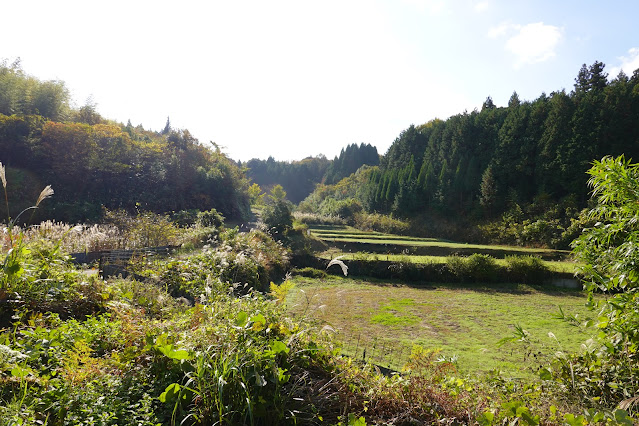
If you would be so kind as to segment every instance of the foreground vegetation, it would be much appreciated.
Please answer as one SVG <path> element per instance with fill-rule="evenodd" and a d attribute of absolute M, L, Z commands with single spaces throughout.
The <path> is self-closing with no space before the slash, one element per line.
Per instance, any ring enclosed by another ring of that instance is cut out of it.
<path fill-rule="evenodd" d="M 0 424 L 252 424 L 481 423 L 561 423 L 575 425 L 593 423 L 632 424 L 626 411 L 616 407 L 620 401 L 633 410 L 624 393 L 634 391 L 634 382 L 619 381 L 633 364 L 618 364 L 633 356 L 629 346 L 590 345 L 580 354 L 546 355 L 535 336 L 524 330 L 530 324 L 546 331 L 549 326 L 542 321 L 534 325 L 527 317 L 542 311 L 545 294 L 534 292 L 538 304 L 532 304 L 514 331 L 503 336 L 506 340 L 522 340 L 524 350 L 514 349 L 539 379 L 512 380 L 508 375 L 493 374 L 486 377 L 465 374 L 460 358 L 428 348 L 413 346 L 400 375 L 382 376 L 373 367 L 359 365 L 356 359 L 337 357 L 339 346 L 325 336 L 332 328 L 287 315 L 284 303 L 295 282 L 271 283 L 289 270 L 289 251 L 262 231 L 241 232 L 217 227 L 213 238 L 203 248 L 162 259 L 132 259 L 132 278 L 100 279 L 74 267 L 58 242 L 26 237 L 10 220 L 6 228 L 0 289 L 2 308 L 0 339 Z M 391 292 L 383 303 L 378 301 L 359 326 L 398 330 L 416 325 L 420 315 L 441 315 L 440 320 L 430 323 L 433 330 L 447 336 L 457 326 L 471 334 L 487 334 L 491 323 L 505 325 L 496 314 L 493 320 L 479 321 L 482 310 L 473 309 L 474 321 L 448 321 L 442 308 L 435 309 L 439 290 L 430 290 L 432 299 L 423 305 L 406 287 L 374 288 Z M 454 290 L 466 307 L 487 305 L 499 310 L 516 303 L 517 293 L 498 294 L 480 286 L 472 291 Z M 287 225 L 273 234 L 290 243 L 293 231 Z M 460 340 L 459 351 L 473 351 L 471 340 Z M 541 368 L 524 357 L 542 353 Z M 344 291 L 365 292 L 371 287 L 361 283 Z M 53 191 L 46 187 L 36 202 L 37 208 Z M 8 187 L 4 168 L 0 166 L 3 186 Z M 615 369 L 597 369 L 595 360 Z M 600 331 L 611 325 L 598 318 Z M 614 349 L 605 356 L 596 351 L 600 348 Z M 419 343 L 429 346 L 434 343 L 423 337 Z M 444 293 L 441 297 L 453 301 L 452 293 Z M 537 291 L 519 286 L 518 291 Z"/>

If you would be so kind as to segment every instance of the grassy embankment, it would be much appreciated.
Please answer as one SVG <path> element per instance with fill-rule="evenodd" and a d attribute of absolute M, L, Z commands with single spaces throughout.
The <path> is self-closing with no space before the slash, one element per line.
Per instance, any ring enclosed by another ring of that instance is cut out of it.
<path fill-rule="evenodd" d="M 342 226 L 322 226 L 316 225 L 309 228 L 312 234 L 329 246 L 320 256 L 329 259 L 341 256 L 346 260 L 377 260 L 420 263 L 445 263 L 448 256 L 455 255 L 466 256 L 475 253 L 487 254 L 495 258 L 498 264 L 505 265 L 504 256 L 536 256 L 541 258 L 549 269 L 554 272 L 575 272 L 576 265 L 571 259 L 568 251 L 537 248 L 474 244 L 468 244 L 433 238 L 423 238 L 364 231 Z"/>

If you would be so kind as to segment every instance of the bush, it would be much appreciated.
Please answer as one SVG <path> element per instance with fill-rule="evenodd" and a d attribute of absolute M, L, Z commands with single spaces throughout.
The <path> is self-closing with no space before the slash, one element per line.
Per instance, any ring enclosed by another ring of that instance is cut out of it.
<path fill-rule="evenodd" d="M 396 234 L 403 234 L 407 232 L 409 228 L 409 224 L 406 222 L 391 217 L 391 216 L 374 213 L 369 214 L 365 213 L 358 213 L 354 215 L 354 227 L 361 230 L 368 231 L 373 231 Z"/>
<path fill-rule="evenodd" d="M 310 267 L 307 267 L 299 269 L 295 268 L 291 270 L 291 275 L 296 276 L 301 276 L 311 278 L 319 279 L 323 279 L 328 276 L 326 271 Z"/>
<path fill-rule="evenodd" d="M 293 218 L 298 222 L 302 224 L 330 225 L 345 225 L 346 223 L 344 219 L 338 216 L 329 216 L 313 213 L 305 213 L 297 211 L 293 213 Z"/>
<path fill-rule="evenodd" d="M 282 241 L 286 236 L 287 232 L 292 228 L 293 223 L 293 219 L 289 203 L 284 200 L 273 200 L 271 204 L 267 205 L 262 212 L 262 221 L 265 225 L 268 233 L 275 238 Z"/>
<path fill-rule="evenodd" d="M 513 281 L 529 284 L 540 284 L 550 275 L 550 270 L 539 257 L 533 256 L 506 256 L 505 260 L 507 265 L 506 267 L 509 279 Z"/>
<path fill-rule="evenodd" d="M 166 288 L 168 293 L 175 297 L 185 297 L 193 302 L 209 291 L 217 283 L 245 285 L 250 288 L 263 291 L 267 291 L 271 281 L 277 281 L 283 277 L 289 261 L 288 251 L 275 241 L 267 234 L 257 230 L 246 233 L 241 233 L 235 228 L 223 231 L 220 235 L 220 244 L 214 248 L 209 247 L 199 253 L 181 259 L 177 259 L 154 266 L 157 272 L 150 274 L 144 274 L 144 267 L 140 265 L 138 273 L 157 280 Z"/>
<path fill-rule="evenodd" d="M 123 210 L 111 210 L 105 209 L 105 221 L 110 224 L 114 225 L 118 229 L 120 238 L 120 248 L 138 248 L 171 245 L 176 243 L 179 233 L 178 229 L 168 216 L 159 215 L 151 212 L 138 212 L 136 216 L 132 216 Z"/>
<path fill-rule="evenodd" d="M 449 270 L 463 282 L 495 282 L 499 275 L 499 267 L 494 258 L 488 255 L 477 253 L 467 257 L 451 256 L 447 258 L 447 266 Z"/>
<path fill-rule="evenodd" d="M 218 228 L 222 226 L 225 218 L 214 208 L 210 210 L 197 213 L 197 224 L 204 227 L 214 227 Z"/>
<path fill-rule="evenodd" d="M 177 212 L 171 212 L 170 216 L 172 221 L 178 226 L 183 228 L 192 226 L 196 224 L 198 217 L 198 211 L 194 209 L 188 210 L 181 210 Z"/>
<path fill-rule="evenodd" d="M 333 198 L 328 198 L 323 201 L 320 207 L 320 214 L 327 216 L 338 216 L 349 222 L 353 222 L 355 214 L 362 212 L 363 208 L 358 200 L 351 198 L 340 200 L 336 200 Z"/>

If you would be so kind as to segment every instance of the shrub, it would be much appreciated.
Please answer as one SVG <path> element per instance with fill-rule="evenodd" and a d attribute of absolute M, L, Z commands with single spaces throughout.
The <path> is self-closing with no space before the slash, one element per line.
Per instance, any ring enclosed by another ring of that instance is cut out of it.
<path fill-rule="evenodd" d="M 111 210 L 105 209 L 105 221 L 118 229 L 120 238 L 119 248 L 138 248 L 171 245 L 176 243 L 179 233 L 177 228 L 168 216 L 159 215 L 151 212 L 138 212 L 137 216 L 132 216 L 123 210 Z"/>
<path fill-rule="evenodd" d="M 192 226 L 196 224 L 198 217 L 198 211 L 193 209 L 188 210 L 182 210 L 175 212 L 171 212 L 170 216 L 172 221 L 178 226 L 183 228 Z"/>
<path fill-rule="evenodd" d="M 498 278 L 499 268 L 494 258 L 488 255 L 476 253 L 467 257 L 453 256 L 447 257 L 447 266 L 449 270 L 463 282 L 490 282 L 494 281 Z"/>
<path fill-rule="evenodd" d="M 268 233 L 275 238 L 282 241 L 286 236 L 288 230 L 292 228 L 293 223 L 293 219 L 289 203 L 284 200 L 274 200 L 265 207 L 262 213 L 262 221 L 265 225 Z"/>
<path fill-rule="evenodd" d="M 23 213 L 37 209 L 41 202 L 53 195 L 53 189 L 48 185 L 40 194 L 35 204 L 19 213 L 13 221 L 9 218 L 7 226 L 4 230 L 3 246 L 7 246 L 8 250 L 2 254 L 2 265 L 0 272 L 0 328 L 6 325 L 15 311 L 30 312 L 55 312 L 67 315 L 87 315 L 99 309 L 101 300 L 99 284 L 90 278 L 83 280 L 79 273 L 70 265 L 68 256 L 60 251 L 60 242 L 38 241 L 27 242 L 21 229 L 14 226 L 15 221 L 19 220 Z M 0 162 L 0 179 L 4 188 L 7 212 L 9 208 L 6 177 L 4 166 Z"/>
<path fill-rule="evenodd" d="M 320 206 L 320 214 L 327 216 L 337 216 L 342 218 L 347 221 L 352 222 L 354 219 L 355 214 L 362 212 L 363 208 L 359 201 L 353 198 L 349 198 L 341 200 L 336 200 L 333 198 L 328 198 L 324 200 Z"/>
<path fill-rule="evenodd" d="M 186 297 L 193 302 L 218 285 L 237 284 L 258 290 L 267 291 L 271 281 L 276 281 L 282 278 L 288 265 L 289 258 L 288 251 L 274 240 L 269 235 L 257 230 L 242 234 L 235 228 L 223 231 L 220 235 L 220 244 L 216 247 L 205 248 L 202 252 L 179 259 L 174 259 L 154 266 L 157 272 L 145 273 L 142 265 L 136 273 L 155 279 L 174 297 Z"/>
<path fill-rule="evenodd" d="M 214 208 L 210 210 L 197 213 L 197 222 L 200 226 L 207 227 L 214 227 L 218 228 L 222 226 L 225 218 Z"/>
<path fill-rule="evenodd" d="M 366 214 L 368 213 L 358 213 L 354 215 L 354 224 L 353 226 L 361 230 L 368 231 L 373 231 L 396 234 L 402 234 L 408 231 L 409 227 L 409 223 L 391 217 L 391 216 L 374 213 Z"/>
<path fill-rule="evenodd" d="M 307 267 L 299 269 L 295 268 L 291 270 L 291 275 L 296 276 L 301 276 L 311 278 L 319 279 L 323 279 L 328 276 L 326 271 L 310 267 Z"/>
<path fill-rule="evenodd" d="M 293 213 L 293 216 L 296 221 L 303 224 L 331 225 L 345 225 L 346 223 L 344 219 L 338 216 L 329 216 L 313 213 L 305 213 L 297 211 Z"/>
<path fill-rule="evenodd" d="M 505 257 L 507 271 L 509 279 L 515 282 L 519 282 L 529 284 L 540 284 L 550 275 L 550 270 L 539 257 L 533 256 L 507 256 Z"/>

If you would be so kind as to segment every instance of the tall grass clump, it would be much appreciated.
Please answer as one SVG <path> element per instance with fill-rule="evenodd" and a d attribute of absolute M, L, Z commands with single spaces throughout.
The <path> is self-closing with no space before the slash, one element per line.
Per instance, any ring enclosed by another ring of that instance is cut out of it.
<path fill-rule="evenodd" d="M 36 241 L 30 242 L 26 240 L 22 229 L 15 227 L 15 223 L 30 210 L 35 211 L 44 200 L 52 196 L 55 191 L 48 185 L 42 191 L 33 206 L 25 209 L 14 218 L 7 216 L 7 224 L 4 230 L 3 240 L 2 267 L 0 279 L 0 326 L 5 325 L 15 312 L 57 312 L 64 315 L 75 314 L 87 314 L 93 312 L 101 302 L 98 287 L 89 284 L 90 279 L 80 281 L 78 273 L 70 264 L 69 259 L 61 250 L 59 241 L 52 245 L 44 245 Z M 7 189 L 8 184 L 4 167 L 0 162 L 0 177 L 4 190 L 6 207 L 9 212 L 9 205 Z"/>
<path fill-rule="evenodd" d="M 365 231 L 374 231 L 401 235 L 405 233 L 409 230 L 409 223 L 392 217 L 391 216 L 375 213 L 358 213 L 354 215 L 354 222 L 353 226 L 358 229 Z"/>
<path fill-rule="evenodd" d="M 345 225 L 346 221 L 342 218 L 338 216 L 330 215 L 326 215 L 297 211 L 293 213 L 293 217 L 295 221 L 302 224 L 315 225 Z"/>
<path fill-rule="evenodd" d="M 161 261 L 156 261 L 152 264 L 147 261 L 132 265 L 132 272 L 152 280 L 165 289 L 174 297 L 185 297 L 193 303 L 211 287 L 213 281 L 217 280 L 228 285 L 235 284 L 238 289 L 254 289 L 267 292 L 271 281 L 278 281 L 283 278 L 289 265 L 290 252 L 264 232 L 256 230 L 246 233 L 239 233 L 237 228 L 225 230 L 220 234 L 218 244 L 214 246 L 207 246 L 200 252 L 187 256 Z"/>
<path fill-rule="evenodd" d="M 120 239 L 119 243 L 121 247 L 128 246 L 127 248 L 136 248 L 151 247 L 169 245 L 176 240 L 178 233 L 178 229 L 168 216 L 159 215 L 151 212 L 139 212 L 134 216 L 129 215 L 125 210 L 105 210 L 105 222 L 114 225 L 118 230 L 120 235 Z"/>
<path fill-rule="evenodd" d="M 143 248 L 156 245 L 163 246 L 179 246 L 187 248 L 201 247 L 215 239 L 219 233 L 220 227 L 203 226 L 198 223 L 184 228 L 179 228 L 169 223 L 162 223 L 164 219 L 148 220 L 152 213 L 139 216 L 130 216 L 125 220 L 131 222 L 125 225 L 112 223 L 87 225 L 83 224 L 75 225 L 48 220 L 25 228 L 14 225 L 12 229 L 14 234 L 22 233 L 23 241 L 28 242 L 38 242 L 51 245 L 59 244 L 63 251 L 69 253 L 79 253 L 94 252 L 106 250 Z M 9 250 L 8 238 L 0 240 L 3 250 Z M 140 229 L 146 230 L 140 235 Z"/>

